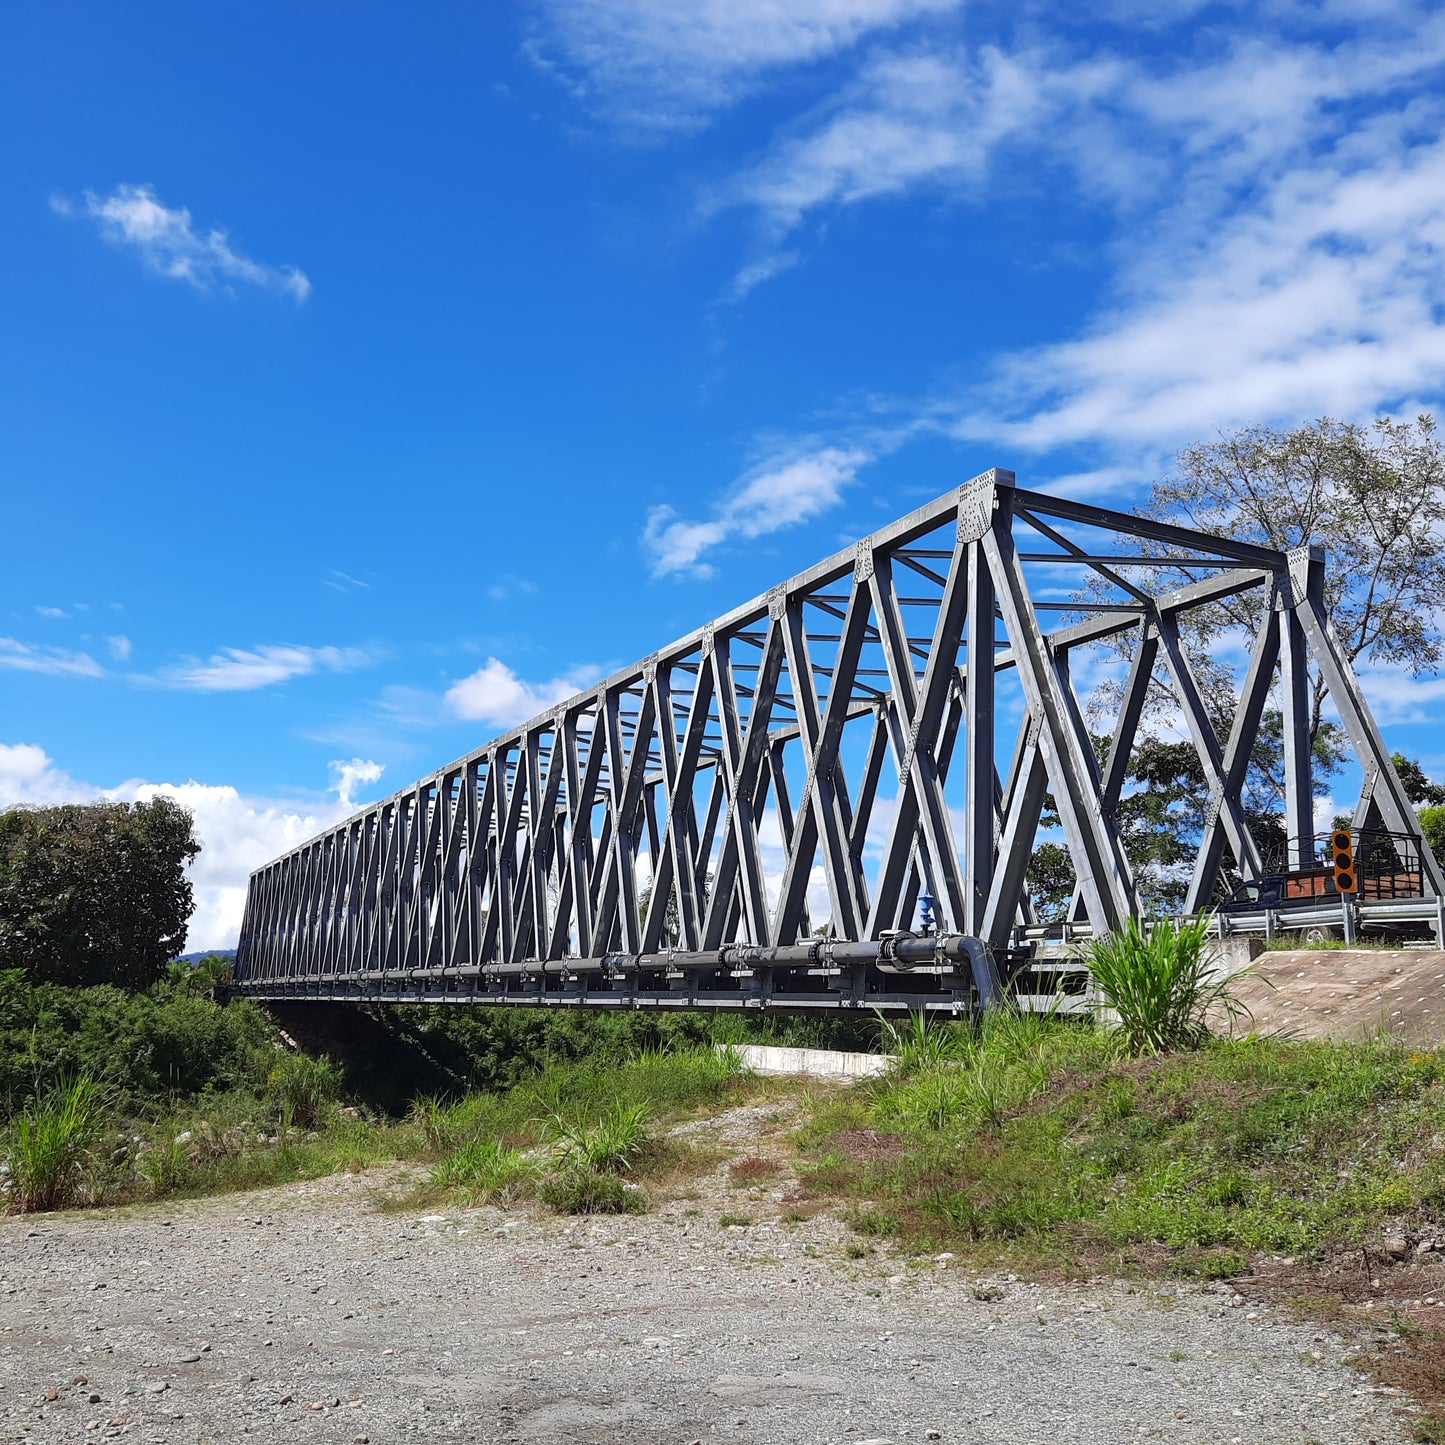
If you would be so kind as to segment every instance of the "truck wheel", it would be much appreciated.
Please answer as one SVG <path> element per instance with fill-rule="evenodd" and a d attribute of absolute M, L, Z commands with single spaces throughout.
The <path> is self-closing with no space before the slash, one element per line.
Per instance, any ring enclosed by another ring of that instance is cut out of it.
<path fill-rule="evenodd" d="M 1337 926 L 1321 925 L 1315 925 L 1304 929 L 1301 936 L 1303 942 L 1307 945 L 1318 945 L 1343 938 L 1343 930 Z"/>

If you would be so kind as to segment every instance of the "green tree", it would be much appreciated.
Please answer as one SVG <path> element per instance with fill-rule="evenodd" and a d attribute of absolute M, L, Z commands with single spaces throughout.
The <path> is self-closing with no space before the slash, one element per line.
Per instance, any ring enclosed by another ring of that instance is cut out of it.
<path fill-rule="evenodd" d="M 199 851 L 190 813 L 168 797 L 158 797 L 148 803 L 115 803 L 13 809 L 0 815 L 0 969 L 16 968 L 33 980 L 72 985 L 110 983 L 133 989 L 146 988 L 163 976 L 167 962 L 183 949 L 194 896 L 184 868 Z"/>
<path fill-rule="evenodd" d="M 1419 816 L 1422 830 L 1432 852 L 1438 860 L 1445 856 L 1445 806 L 1433 806 L 1420 809 Z"/>
<path fill-rule="evenodd" d="M 1026 872 L 1026 886 L 1039 922 L 1053 922 L 1065 918 L 1074 891 L 1076 876 L 1071 856 L 1066 846 L 1056 841 L 1047 840 L 1034 847 Z"/>
<path fill-rule="evenodd" d="M 1417 675 L 1442 661 L 1442 640 L 1434 622 L 1445 587 L 1445 550 L 1439 541 L 1445 524 L 1445 449 L 1430 415 L 1409 422 L 1383 418 L 1368 427 L 1326 418 L 1287 431 L 1251 426 L 1179 452 L 1174 475 L 1156 484 L 1143 513 L 1201 530 L 1284 550 L 1315 542 L 1328 551 L 1324 600 L 1340 647 L 1350 662 L 1389 662 Z M 1253 631 L 1266 600 L 1250 594 L 1200 610 L 1190 638 L 1191 650 L 1208 671 L 1210 641 L 1221 632 L 1240 624 Z M 1311 675 L 1311 738 L 1323 728 L 1324 684 L 1316 669 Z M 1180 568 L 1176 580 L 1190 582 L 1197 574 Z"/>
<path fill-rule="evenodd" d="M 1439 807 L 1445 804 L 1445 786 L 1436 783 L 1425 774 L 1418 761 L 1406 758 L 1403 754 L 1397 752 L 1392 755 L 1392 763 L 1401 781 L 1409 801 L 1417 806 Z"/>

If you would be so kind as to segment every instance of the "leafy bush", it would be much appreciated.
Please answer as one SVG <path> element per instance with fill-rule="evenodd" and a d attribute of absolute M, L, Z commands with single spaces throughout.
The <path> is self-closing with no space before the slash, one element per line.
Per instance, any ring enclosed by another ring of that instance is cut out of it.
<path fill-rule="evenodd" d="M 162 992 L 134 993 L 113 987 L 73 988 L 30 982 L 17 970 L 0 971 L 0 1117 L 17 1111 L 32 1095 L 47 1093 L 65 1079 L 84 1075 L 96 1080 L 119 1107 L 134 1109 L 152 1100 L 193 1097 L 208 1089 L 260 1088 L 275 1055 L 275 1029 L 255 1004 L 237 999 L 224 1008 L 208 999 Z"/>
<path fill-rule="evenodd" d="M 543 1203 L 559 1213 L 580 1214 L 633 1214 L 645 1212 L 646 1198 L 637 1186 L 621 1179 L 614 1173 L 603 1172 L 584 1166 L 575 1165 L 564 1168 L 544 1181 L 537 1192 Z"/>
<path fill-rule="evenodd" d="M 315 1058 L 299 1053 L 283 1055 L 270 1072 L 267 1081 L 267 1094 L 279 1107 L 283 1126 L 305 1129 L 315 1129 L 329 1105 L 339 1097 L 342 1080 L 340 1070 L 326 1057 Z"/>
<path fill-rule="evenodd" d="M 1230 990 L 1233 980 L 1220 973 L 1211 952 L 1208 920 L 1159 920 L 1148 926 L 1132 917 L 1117 931 L 1082 945 L 1079 951 L 1107 1008 L 1117 1014 L 1118 1030 L 1131 1054 L 1154 1054 L 1196 1048 L 1210 1038 L 1207 1016 L 1213 1010 L 1233 1016 L 1243 1011 Z"/>
<path fill-rule="evenodd" d="M 84 1167 L 101 1125 L 101 1093 L 93 1080 L 80 1076 L 31 1101 L 11 1126 L 6 1146 L 10 1206 L 22 1212 L 63 1208 L 79 1202 L 83 1195 Z"/>

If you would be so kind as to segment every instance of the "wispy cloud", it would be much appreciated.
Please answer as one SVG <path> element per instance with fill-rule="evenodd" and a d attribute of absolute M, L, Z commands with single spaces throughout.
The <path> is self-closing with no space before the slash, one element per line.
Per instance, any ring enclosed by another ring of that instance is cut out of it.
<path fill-rule="evenodd" d="M 270 645 L 248 649 L 226 648 L 204 661 L 194 660 L 162 670 L 156 679 L 167 686 L 202 692 L 222 692 L 255 690 L 319 672 L 348 672 L 369 666 L 377 659 L 374 653 L 363 648 L 315 647 L 288 645 Z"/>
<path fill-rule="evenodd" d="M 42 645 L 30 644 L 9 637 L 0 637 L 0 667 L 52 675 L 95 677 L 104 675 L 104 668 L 87 653 Z"/>
<path fill-rule="evenodd" d="M 116 661 L 122 663 L 129 661 L 133 650 L 132 644 L 129 638 L 123 635 L 113 635 L 107 637 L 106 641 L 112 657 Z"/>
<path fill-rule="evenodd" d="M 816 62 L 850 47 L 872 33 L 959 8 L 962 0 L 700 0 L 690 4 L 669 0 L 544 0 L 541 23 L 530 45 L 536 58 L 560 75 L 593 110 L 634 131 L 645 133 L 694 130 L 753 90 L 770 71 Z"/>
<path fill-rule="evenodd" d="M 294 265 L 271 266 L 253 260 L 235 250 L 225 229 L 197 230 L 188 209 L 165 207 L 151 186 L 120 184 L 106 197 L 87 190 L 79 204 L 58 195 L 51 200 L 52 209 L 65 216 L 83 215 L 95 221 L 107 242 L 134 250 L 146 267 L 158 274 L 187 282 L 202 292 L 241 283 L 290 295 L 298 303 L 304 302 L 313 287 L 305 274 Z"/>
<path fill-rule="evenodd" d="M 1076 479 L 1085 491 L 1137 482 L 1182 442 L 1248 421 L 1290 423 L 1325 412 L 1360 418 L 1439 397 L 1445 381 L 1445 137 L 1445 11 L 1404 2 L 1350 17 L 1322 36 L 1303 7 L 1276 7 L 1250 27 L 1221 25 L 1185 44 L 1139 48 L 1136 35 L 1095 31 L 1085 44 L 1030 26 L 1026 45 L 961 44 L 941 33 L 904 48 L 875 48 L 833 100 L 778 131 L 759 157 L 706 194 L 703 215 L 740 207 L 755 217 L 756 249 L 727 292 L 737 300 L 800 261 L 799 238 L 838 211 L 929 192 L 977 205 L 1046 187 L 1102 218 L 1111 232 L 1097 253 L 1114 268 L 1089 321 L 1070 336 L 994 359 L 984 383 L 894 402 L 896 425 L 911 436 L 932 432 L 1044 454 L 1083 446 L 1066 464 L 1096 463 Z M 685 570 L 726 532 L 727 505 L 716 519 L 685 522 L 667 508 L 650 514 L 646 538 L 660 571 Z"/>
<path fill-rule="evenodd" d="M 594 682 L 600 674 L 596 668 L 585 667 L 546 682 L 532 683 L 519 678 L 512 668 L 495 657 L 489 657 L 483 667 L 452 685 L 445 694 L 445 704 L 454 715 L 464 719 L 481 721 L 500 728 L 507 728 L 535 717 Z"/>
<path fill-rule="evenodd" d="M 707 520 L 684 519 L 670 506 L 656 506 L 649 512 L 642 541 L 653 560 L 653 575 L 709 576 L 715 569 L 702 556 L 730 540 L 755 538 L 807 521 L 837 504 L 859 468 L 874 458 L 870 452 L 855 447 L 827 446 L 805 454 L 781 458 L 754 469 Z"/>
<path fill-rule="evenodd" d="M 332 780 L 332 786 L 341 804 L 351 806 L 354 802 L 355 790 L 360 786 L 372 784 L 380 780 L 385 770 L 384 765 L 371 760 L 356 757 L 348 760 L 333 760 L 327 764 Z"/>
<path fill-rule="evenodd" d="M 954 430 L 965 436 L 1002 438 L 1036 450 L 1081 441 L 1129 445 L 1174 440 L 1249 421 L 1330 414 L 1356 416 L 1438 390 L 1445 379 L 1445 337 L 1438 320 L 1445 298 L 1445 137 L 1403 150 L 1390 140 L 1394 125 L 1385 121 L 1283 177 L 1256 208 L 1219 222 L 1194 248 L 1146 257 L 1129 275 L 1129 292 L 1081 337 L 1019 354 L 1001 363 L 996 380 L 961 415 Z"/>
<path fill-rule="evenodd" d="M 331 589 L 346 594 L 362 590 L 372 590 L 372 584 L 338 569 L 332 569 L 327 576 L 322 579 L 322 584 Z"/>
<path fill-rule="evenodd" d="M 491 599 L 499 602 L 508 600 L 516 596 L 532 596 L 537 594 L 539 590 L 537 584 L 527 579 L 510 574 L 503 574 L 487 587 L 486 592 Z"/>
<path fill-rule="evenodd" d="M 63 619 L 68 618 L 70 614 L 64 609 L 51 606 L 37 605 L 34 609 L 37 615 L 49 619 Z"/>

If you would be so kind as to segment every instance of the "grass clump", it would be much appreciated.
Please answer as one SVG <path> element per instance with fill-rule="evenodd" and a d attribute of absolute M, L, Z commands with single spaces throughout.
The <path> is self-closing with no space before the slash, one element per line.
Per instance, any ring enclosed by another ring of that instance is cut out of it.
<path fill-rule="evenodd" d="M 101 1092 L 93 1079 L 83 1076 L 62 1083 L 43 1095 L 31 1099 L 10 1127 L 5 1147 L 7 1201 L 12 1209 L 23 1212 L 59 1209 L 81 1202 L 85 1195 L 86 1165 L 100 1130 Z"/>
<path fill-rule="evenodd" d="M 616 1065 L 589 1061 L 562 1064 L 500 1093 L 471 1095 L 451 1105 L 432 1097 L 416 1103 L 405 1127 L 418 1155 L 437 1160 L 418 1199 L 451 1190 L 469 1198 L 507 1202 L 529 1195 L 561 1213 L 636 1213 L 646 1209 L 646 1197 L 637 1180 L 665 1188 L 697 1166 L 702 1155 L 660 1132 L 659 1125 L 706 1105 L 725 1104 L 753 1086 L 741 1069 L 736 1051 L 687 1047 L 672 1051 L 650 1050 Z"/>
<path fill-rule="evenodd" d="M 474 1138 L 459 1147 L 434 1166 L 430 1173 L 430 1181 L 440 1188 L 461 1190 L 476 1202 L 507 1202 L 520 1195 L 539 1173 L 536 1160 L 525 1150 L 508 1148 L 502 1140 L 494 1138 Z"/>
<path fill-rule="evenodd" d="M 283 1128 L 315 1129 L 329 1108 L 340 1096 L 342 1081 L 340 1070 L 328 1058 L 297 1053 L 281 1055 L 267 1077 L 267 1095 L 278 1107 Z"/>
<path fill-rule="evenodd" d="M 1232 981 L 1220 971 L 1214 958 L 1207 919 L 1182 920 L 1160 919 L 1148 925 L 1131 916 L 1120 929 L 1082 945 L 1079 951 L 1102 998 L 1102 1007 L 1113 1012 L 1124 1045 L 1132 1054 L 1156 1054 L 1199 1047 L 1211 1036 L 1206 1016 L 1219 1011 L 1232 1018 L 1244 1011 L 1230 990 Z"/>
<path fill-rule="evenodd" d="M 650 1146 L 649 1123 L 652 1111 L 648 1102 L 618 1100 L 604 1107 L 595 1118 L 586 1104 L 570 1117 L 554 1111 L 543 1124 L 545 1137 L 551 1142 L 554 1154 L 566 1165 L 599 1173 L 613 1173 L 629 1170 Z"/>
<path fill-rule="evenodd" d="M 617 1175 L 582 1165 L 573 1165 L 556 1172 L 543 1181 L 538 1191 L 541 1201 L 556 1212 L 570 1214 L 637 1214 L 646 1211 L 646 1197 L 634 1182 L 621 1180 Z"/>

